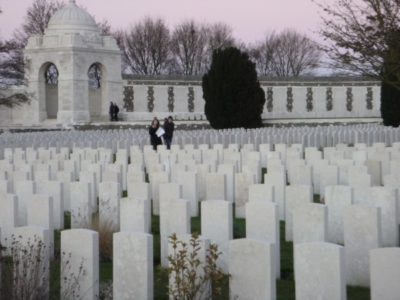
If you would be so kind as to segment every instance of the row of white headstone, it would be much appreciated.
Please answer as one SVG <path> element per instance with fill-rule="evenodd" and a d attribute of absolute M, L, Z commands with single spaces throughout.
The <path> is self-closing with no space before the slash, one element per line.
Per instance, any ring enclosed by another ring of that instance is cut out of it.
<path fill-rule="evenodd" d="M 175 130 L 173 143 L 182 146 L 193 143 L 196 147 L 202 144 L 222 144 L 226 146 L 235 142 L 241 146 L 245 144 L 253 144 L 257 150 L 260 144 L 268 143 L 273 144 L 287 144 L 300 143 L 307 147 L 330 147 L 340 143 L 354 144 L 359 143 L 365 143 L 369 146 L 377 142 L 385 142 L 388 146 L 400 141 L 400 129 L 374 124 L 361 124 L 355 125 L 303 126 L 295 127 L 291 126 L 259 128 L 255 129 L 195 130 Z M 113 130 L 100 130 L 82 131 L 72 130 L 18 133 L 11 134 L 7 132 L 0 135 L 0 148 L 7 147 L 22 148 L 37 147 L 66 147 L 70 148 L 76 147 L 109 148 L 115 150 L 121 148 L 128 149 L 133 145 L 139 145 L 141 149 L 149 143 L 148 131 L 144 129 L 115 129 Z"/>
<path fill-rule="evenodd" d="M 161 182 L 155 183 L 157 181 L 153 175 L 160 172 L 150 173 L 150 183 L 153 187 L 149 190 L 149 185 L 142 180 L 144 175 L 143 170 L 143 165 L 138 164 L 142 175 L 137 177 L 142 179 L 138 180 L 131 181 L 137 184 L 135 186 L 142 186 L 142 190 L 146 197 L 142 197 L 148 201 L 141 200 L 149 205 L 150 192 L 153 192 L 153 202 L 154 200 L 154 193 L 158 192 L 159 196 L 158 203 L 158 207 L 160 216 L 160 229 L 161 237 L 168 238 L 168 232 L 170 233 L 174 232 L 181 233 L 171 227 L 176 225 L 176 221 L 181 218 L 183 219 L 182 226 L 176 226 L 182 228 L 182 234 L 186 234 L 190 232 L 190 229 L 188 229 L 188 224 L 190 224 L 190 217 L 191 211 L 190 209 L 192 206 L 188 200 L 184 201 L 176 201 L 183 197 L 178 194 L 182 192 L 178 190 L 182 189 L 179 184 L 175 183 L 169 183 L 169 176 L 171 175 L 163 171 L 164 177 L 166 180 L 163 185 Z M 203 234 L 203 223 L 205 224 L 204 226 L 207 227 L 207 220 L 213 220 L 213 216 L 207 216 L 207 209 L 207 204 L 211 205 L 213 202 L 216 206 L 211 209 L 212 212 L 216 212 L 218 216 L 214 219 L 221 220 L 227 220 L 228 225 L 226 226 L 227 230 L 225 230 L 228 234 L 222 234 L 224 235 L 219 244 L 221 244 L 221 248 L 227 249 L 229 247 L 227 245 L 232 237 L 231 237 L 232 226 L 232 204 L 228 204 L 231 203 L 227 201 L 223 201 L 219 204 L 221 199 L 227 200 L 226 195 L 226 184 L 226 180 L 225 176 L 217 176 L 216 173 L 214 178 L 209 174 L 205 177 L 209 178 L 213 178 L 213 180 L 209 180 L 209 184 L 206 184 L 206 201 L 202 203 L 206 208 L 202 209 L 202 232 Z M 122 181 L 121 176 L 116 175 L 113 173 L 120 173 L 117 171 L 115 172 L 111 172 L 110 177 L 115 179 L 112 181 L 106 181 L 99 183 L 99 187 L 104 186 L 103 191 L 99 188 L 100 204 L 99 210 L 101 215 L 103 205 L 105 210 L 107 209 L 109 211 L 104 215 L 109 215 L 110 211 L 117 214 L 110 218 L 111 221 L 120 220 L 122 225 L 123 215 L 122 211 L 128 211 L 123 209 L 122 210 L 123 204 L 118 210 L 119 201 L 121 193 L 121 189 Z M 147 151 L 145 150 L 143 157 L 143 161 L 149 171 L 152 167 L 151 168 L 153 158 L 157 163 L 157 161 L 153 152 Z M 276 172 L 269 168 L 269 172 L 267 173 L 266 180 L 267 184 L 263 186 L 258 186 L 258 190 L 268 189 L 268 174 L 276 178 Z M 220 222 L 218 220 L 215 224 L 211 223 L 209 236 L 212 235 L 216 228 L 221 228 L 221 224 L 224 224 L 225 221 Z M 275 183 L 271 185 L 274 189 L 270 188 L 266 195 L 270 195 L 270 199 L 277 200 L 273 198 L 274 190 L 278 185 Z M 52 211 L 51 207 L 47 203 L 51 203 L 53 199 L 47 199 L 46 202 L 47 202 L 43 207 L 48 209 L 43 209 L 43 211 Z M 139 191 L 141 188 L 133 188 L 132 197 L 129 191 L 129 184 L 128 187 L 128 196 L 132 198 L 138 198 L 138 196 L 134 195 L 135 191 Z M 166 168 L 165 164 L 160 164 L 160 158 L 162 155 L 162 153 L 157 154 L 158 160 L 157 164 L 162 166 L 159 168 Z M 309 230 L 315 227 L 313 226 L 305 225 L 306 230 L 304 230 L 307 235 L 311 231 Z M 321 226 L 315 226 L 317 228 L 326 228 L 326 217 L 324 223 L 318 223 L 317 225 L 323 225 Z M 304 218 L 299 220 L 305 220 L 298 223 L 300 224 L 306 224 L 310 217 L 302 217 Z M 89 192 L 84 196 L 80 198 L 86 199 L 86 203 L 91 203 L 88 199 L 92 198 L 88 196 Z M 120 161 L 119 156 L 125 157 L 127 155 L 117 153 L 117 162 Z M 288 195 L 291 193 L 287 193 L 286 197 L 283 198 L 283 204 L 288 201 Z M 219 237 L 212 238 L 212 237 L 205 235 L 205 237 L 210 238 L 214 241 L 219 239 Z M 216 184 L 218 178 L 224 178 L 220 184 Z M 304 210 L 304 214 L 308 214 L 312 207 Z M 299 196 L 300 194 L 299 190 L 295 190 L 294 195 Z M 294 184 L 293 186 L 285 187 L 285 190 L 291 188 L 297 188 Z M 110 201 L 114 201 L 116 203 L 116 207 L 112 205 L 110 206 Z M 167 203 L 168 197 L 172 197 L 168 203 L 168 205 L 163 205 L 163 203 Z M 148 229 L 149 216 L 147 222 L 143 221 L 140 223 L 147 224 Z M 211 194 L 212 196 L 214 192 L 216 195 L 216 199 L 212 199 Z M 280 178 L 285 178 L 285 175 L 278 174 Z M 50 216 L 47 218 L 43 218 L 49 223 Z M 372 226 L 372 229 L 367 232 L 369 234 L 374 231 Z M 227 257 L 225 260 L 225 271 L 228 264 L 226 263 Z M 80 165 L 85 165 L 84 161 L 80 161 Z M 312 192 L 308 192 L 309 195 L 311 195 L 311 201 L 312 203 Z M 125 219 L 129 221 L 130 219 L 128 214 Z M 90 191 L 90 184 L 89 182 L 87 190 Z M 265 197 L 263 202 L 270 200 Z M 218 210 L 219 205 L 222 205 L 222 209 Z M 249 199 L 251 196 L 250 195 L 252 188 L 250 188 L 249 195 Z M 121 217 L 115 216 L 120 212 Z M 82 188 L 78 188 L 77 195 Z M 224 266 L 224 259 L 222 259 L 222 266 Z M 163 227 L 166 233 L 162 234 Z M 136 156 L 131 154 L 131 161 L 132 163 L 132 157 Z M 121 171 L 121 166 L 116 169 Z M 183 174 L 186 175 L 187 171 L 183 171 Z M 14 202 L 19 202 L 14 197 Z M 42 215 L 37 218 L 42 220 Z M 308 190 L 312 190 L 310 186 L 308 186 Z M 90 208 L 93 212 L 96 208 Z M 243 168 L 243 163 L 240 163 L 241 167 Z M 164 250 L 166 247 L 166 243 L 164 243 Z M 174 194 L 174 190 L 179 192 Z M 176 202 L 174 206 L 171 202 Z M 172 223 L 172 225 L 168 225 L 168 222 Z M 255 212 L 259 211 L 256 207 Z M 143 208 L 143 211 L 146 211 L 146 208 Z M 147 217 L 149 214 L 147 208 Z M 138 213 L 139 216 L 144 214 Z M 139 157 L 139 153 L 135 155 Z M 126 202 L 130 202 L 127 198 Z M 76 205 L 80 208 L 80 204 Z M 320 207 L 322 205 L 315 204 Z M 273 230 L 270 226 L 269 230 Z M 168 151 L 163 151 L 168 154 Z M 235 153 L 235 150 L 230 152 Z M 82 182 L 77 182 L 78 185 Z M 249 203 L 253 202 L 250 199 Z M 184 178 L 187 176 L 180 176 Z M 208 201 L 210 200 L 217 200 L 215 201 Z M 324 208 L 324 210 L 330 210 L 325 208 Z M 244 150 L 243 153 L 247 153 Z M 241 157 L 241 153 L 238 157 Z M 240 165 L 237 162 L 236 165 Z M 171 174 L 173 173 L 171 168 Z M 206 214 L 204 218 L 203 214 Z M 162 221 L 164 225 L 161 225 Z M 164 206 L 165 209 L 161 208 Z M 253 219 L 254 212 L 252 216 Z M 261 213 L 261 218 L 263 215 Z M 229 214 L 231 216 L 229 219 Z M 228 217 L 223 217 L 227 215 Z M 230 223 L 228 222 L 230 218 Z M 135 166 L 135 163 L 132 165 Z M 124 201 L 119 202 L 123 203 Z M 142 218 L 145 220 L 145 217 Z M 288 219 L 285 220 L 288 222 Z M 227 250 L 224 252 L 228 252 Z M 182 198 L 186 199 L 185 197 Z M 375 218 L 378 219 L 378 217 Z M 118 224 L 115 225 L 118 226 Z M 142 226 L 145 227 L 145 225 Z M 345 245 L 346 248 L 346 242 Z M 365 255 L 362 256 L 365 257 Z"/>

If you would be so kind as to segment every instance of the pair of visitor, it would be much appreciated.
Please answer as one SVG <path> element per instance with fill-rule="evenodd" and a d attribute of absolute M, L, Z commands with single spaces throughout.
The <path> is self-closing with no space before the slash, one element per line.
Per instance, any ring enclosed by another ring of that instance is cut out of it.
<path fill-rule="evenodd" d="M 150 138 L 151 146 L 152 144 L 154 150 L 157 150 L 157 146 L 162 144 L 162 136 L 167 149 L 169 150 L 172 142 L 173 134 L 175 127 L 172 116 L 167 117 L 169 118 L 165 118 L 163 127 L 162 128 L 159 121 L 156 116 L 154 118 L 149 129 Z"/>
<path fill-rule="evenodd" d="M 110 102 L 110 106 L 109 111 L 110 121 L 118 121 L 118 117 L 119 109 L 118 105 L 112 102 Z"/>

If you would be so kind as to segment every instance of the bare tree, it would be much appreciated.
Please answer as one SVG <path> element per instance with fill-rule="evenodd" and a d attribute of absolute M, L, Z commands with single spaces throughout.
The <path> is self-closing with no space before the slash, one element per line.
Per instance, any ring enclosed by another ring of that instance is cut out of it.
<path fill-rule="evenodd" d="M 206 58 L 207 52 L 207 28 L 190 20 L 191 21 L 186 21 L 176 26 L 172 34 L 171 43 L 171 51 L 173 55 L 173 65 L 172 72 L 187 75 L 196 75 L 201 74 L 204 72 L 207 62 Z"/>
<path fill-rule="evenodd" d="M 256 64 L 259 75 L 281 77 L 285 78 L 290 77 L 297 77 L 308 73 L 319 66 L 322 53 L 318 45 L 308 37 L 293 30 L 285 30 L 279 34 L 273 33 L 267 34 L 263 42 L 257 44 L 250 49 L 250 54 Z"/>
<path fill-rule="evenodd" d="M 132 73 L 148 75 L 157 75 L 163 73 L 166 67 L 168 61 L 169 49 L 169 31 L 165 23 L 162 19 L 156 19 L 146 18 L 136 24 L 127 31 L 122 33 L 117 31 L 116 35 L 117 41 L 124 55 L 124 60 Z"/>
<path fill-rule="evenodd" d="M 335 67 L 355 73 L 370 76 L 376 76 L 392 83 L 397 86 L 400 86 L 400 13 L 400 1 L 396 0 L 360 0 L 356 1 L 346 0 L 335 0 L 333 4 L 322 4 L 316 1 L 325 13 L 325 17 L 322 18 L 324 25 L 321 31 L 322 36 L 328 41 L 325 49 L 334 62 Z"/>
<path fill-rule="evenodd" d="M 21 49 L 18 44 L 12 41 L 0 41 L 0 106 L 12 107 L 18 105 L 20 105 L 29 101 L 29 97 L 28 93 L 24 92 L 19 92 L 16 93 L 9 89 L 15 85 L 20 85 L 24 83 L 24 65 L 22 60 L 23 56 L 21 52 Z"/>
<path fill-rule="evenodd" d="M 20 29 L 16 30 L 14 35 L 16 40 L 21 44 L 21 47 L 25 46 L 29 38 L 34 35 L 42 35 L 44 34 L 50 19 L 56 11 L 64 7 L 64 3 L 60 1 L 50 0 L 35 0 L 32 4 L 27 10 L 26 15 Z"/>

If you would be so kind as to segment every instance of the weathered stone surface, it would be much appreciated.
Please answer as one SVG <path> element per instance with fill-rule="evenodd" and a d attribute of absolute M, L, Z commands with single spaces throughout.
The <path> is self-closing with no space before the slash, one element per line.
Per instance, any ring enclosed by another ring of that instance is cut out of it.
<path fill-rule="evenodd" d="M 345 209 L 353 204 L 353 189 L 348 186 L 327 186 L 325 189 L 325 202 L 327 206 L 328 210 L 328 241 L 333 243 L 342 244 L 344 243 L 343 222 L 343 217 Z"/>
<path fill-rule="evenodd" d="M 209 200 L 201 202 L 201 230 L 202 236 L 211 240 L 211 242 L 217 244 L 222 254 L 219 260 L 219 266 L 226 272 L 228 272 L 228 255 L 229 257 L 228 246 L 229 240 L 233 239 L 233 226 L 232 203 L 224 200 Z"/>
<path fill-rule="evenodd" d="M 313 299 L 328 300 L 336 299 L 339 300 L 347 300 L 346 290 L 345 269 L 345 264 L 343 247 L 333 244 L 321 242 L 314 242 L 310 243 L 303 243 L 295 245 L 294 250 L 294 265 L 296 300 L 309 300 Z"/>
<path fill-rule="evenodd" d="M 257 200 L 261 200 L 269 202 L 275 202 L 274 192 L 274 188 L 272 185 L 260 184 L 253 184 L 249 186 L 249 202 Z"/>
<path fill-rule="evenodd" d="M 258 240 L 268 242 L 274 245 L 275 250 L 274 251 L 276 271 L 276 275 L 277 279 L 280 278 L 280 235 L 278 211 L 278 207 L 275 203 L 269 202 L 262 200 L 255 200 L 249 201 L 246 205 L 246 238 Z"/>
<path fill-rule="evenodd" d="M 327 239 L 327 208 L 325 205 L 313 203 L 306 203 L 298 206 L 292 211 L 293 217 L 293 244 L 303 243 L 310 242 L 325 242 Z"/>
<path fill-rule="evenodd" d="M 190 234 L 191 221 L 190 216 L 190 208 L 189 201 L 181 199 L 176 199 L 174 200 L 168 200 L 160 202 L 160 232 L 161 254 L 161 262 L 162 266 L 166 267 L 168 266 L 168 262 L 167 258 L 168 254 L 168 237 L 174 233 L 179 234 Z"/>
<path fill-rule="evenodd" d="M 369 250 L 381 247 L 381 214 L 379 208 L 356 204 L 346 208 L 344 215 L 344 239 L 345 251 L 346 273 L 346 281 L 348 285 L 363 286 L 368 287 L 370 283 L 369 273 L 370 269 L 369 262 Z"/>
<path fill-rule="evenodd" d="M 153 299 L 154 290 L 153 285 L 153 239 L 152 235 L 143 233 L 123 232 L 113 234 L 113 299 L 138 299 L 149 300 Z"/>
<path fill-rule="evenodd" d="M 120 231 L 134 232 L 143 233 L 150 233 L 151 227 L 151 209 L 149 200 L 131 198 L 121 198 L 120 203 Z"/>
<path fill-rule="evenodd" d="M 312 187 L 308 185 L 293 185 L 291 186 L 287 186 L 285 190 L 286 192 L 286 199 L 285 204 L 286 208 L 285 213 L 285 218 L 286 222 L 285 227 L 285 241 L 293 241 L 293 219 L 292 214 L 294 209 L 299 206 L 305 204 L 313 202 Z"/>
<path fill-rule="evenodd" d="M 244 218 L 245 216 L 245 206 L 248 201 L 249 193 L 249 186 L 250 186 L 255 183 L 254 176 L 253 174 L 243 173 L 237 173 L 235 176 L 235 216 L 238 218 Z"/>
<path fill-rule="evenodd" d="M 71 228 L 91 228 L 92 222 L 92 215 L 93 209 L 91 205 L 91 194 L 92 190 L 91 188 L 91 184 L 87 182 L 74 182 L 70 184 L 70 190 L 71 200 L 70 204 L 71 208 L 70 212 L 71 214 Z"/>
<path fill-rule="evenodd" d="M 237 239 L 229 242 L 229 292 L 231 300 L 238 299 L 276 299 L 276 287 L 274 251 L 274 245 L 260 241 L 248 239 Z"/>
<path fill-rule="evenodd" d="M 206 195 L 205 200 L 227 200 L 227 199 L 226 176 L 224 174 L 214 173 L 209 173 L 206 178 Z"/>
<path fill-rule="evenodd" d="M 120 224 L 120 208 L 121 186 L 118 182 L 102 182 L 99 186 L 99 226 L 115 232 L 119 230 Z"/>
<path fill-rule="evenodd" d="M 383 299 L 388 300 L 395 300 L 399 299 L 400 291 L 399 279 L 400 277 L 400 248 L 383 248 L 379 249 L 374 249 L 370 251 L 371 296 L 371 300 L 379 300 Z"/>
<path fill-rule="evenodd" d="M 61 278 L 73 279 L 79 281 L 79 289 L 77 292 L 80 299 L 89 300 L 98 299 L 99 295 L 99 236 L 97 232 L 86 229 L 73 229 L 69 230 L 65 230 L 61 232 L 61 266 L 67 266 L 64 271 L 66 273 L 61 275 Z M 61 280 L 61 294 L 65 293 L 68 290 L 69 284 L 63 280 Z M 62 297 L 60 299 L 68 299 L 72 296 Z"/>

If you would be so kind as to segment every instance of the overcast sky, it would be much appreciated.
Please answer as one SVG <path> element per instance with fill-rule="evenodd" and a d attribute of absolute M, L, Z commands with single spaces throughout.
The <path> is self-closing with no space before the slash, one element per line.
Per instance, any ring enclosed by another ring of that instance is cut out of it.
<path fill-rule="evenodd" d="M 193 19 L 202 22 L 223 22 L 229 24 L 233 29 L 235 38 L 248 43 L 254 42 L 261 39 L 266 32 L 277 31 L 287 28 L 293 28 L 309 35 L 315 39 L 319 38 L 317 33 L 320 23 L 319 10 L 311 0 L 185 0 L 76 0 L 77 4 L 84 6 L 99 21 L 107 19 L 114 29 L 125 28 L 146 16 L 164 18 L 171 29 L 176 24 L 184 20 Z M 27 8 L 32 4 L 33 0 L 1 0 L 0 7 L 4 12 L 0 15 L 0 37 L 9 38 L 14 30 L 20 26 Z"/>

